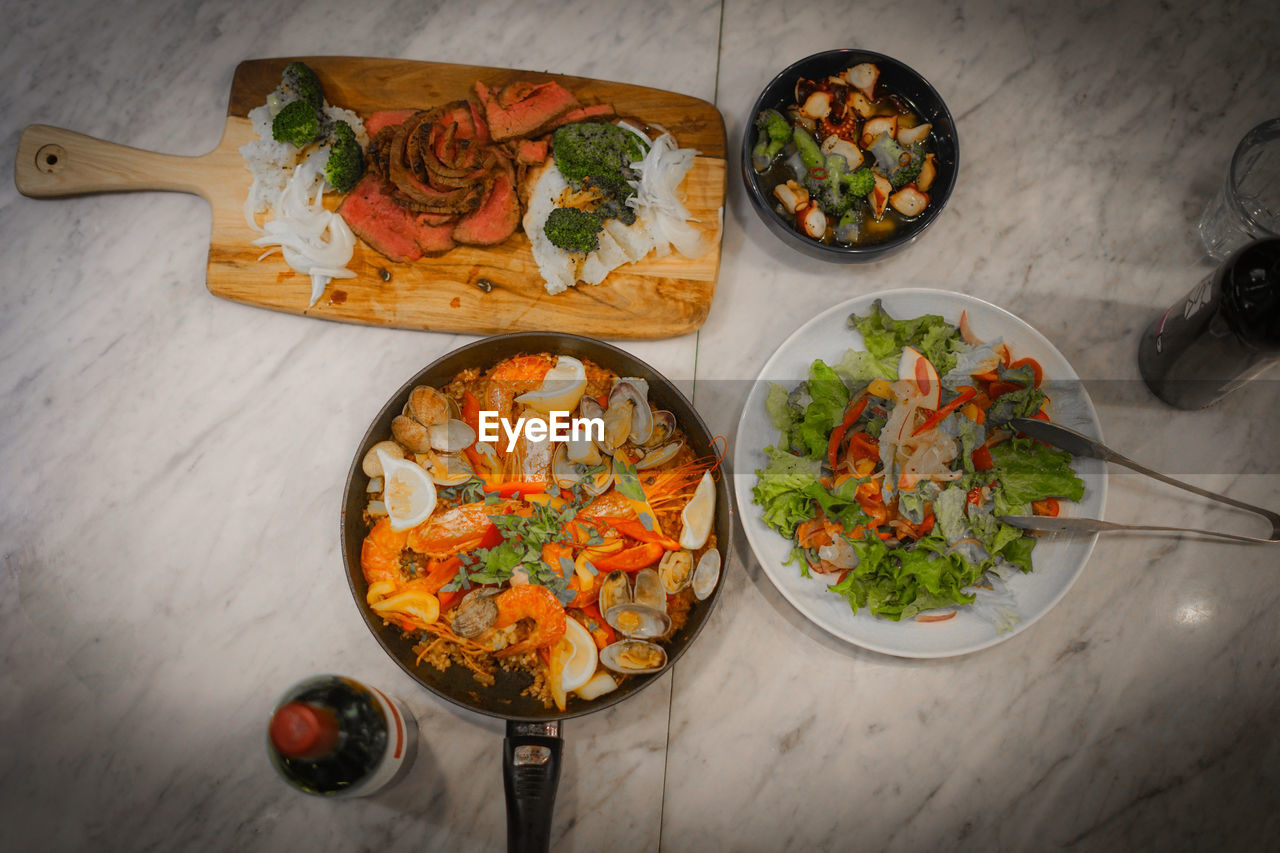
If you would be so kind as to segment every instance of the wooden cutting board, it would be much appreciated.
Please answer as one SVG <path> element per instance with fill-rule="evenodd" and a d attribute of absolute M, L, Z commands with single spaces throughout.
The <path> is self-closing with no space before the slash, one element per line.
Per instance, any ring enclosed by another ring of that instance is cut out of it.
<path fill-rule="evenodd" d="M 704 235 L 705 252 L 697 258 L 651 256 L 614 271 L 600 286 L 583 285 L 553 296 L 547 294 L 522 230 L 497 247 L 459 247 L 441 256 L 404 264 L 390 261 L 359 241 L 349 267 L 357 277 L 332 281 L 323 296 L 309 309 L 310 277 L 292 271 L 277 253 L 259 261 L 262 250 L 249 244 L 258 235 L 246 225 L 242 208 L 252 180 L 237 149 L 255 138 L 247 115 L 276 85 L 290 57 L 244 61 L 235 70 L 223 136 L 217 148 L 202 157 L 186 157 L 142 151 L 49 126 L 30 125 L 21 136 L 15 170 L 16 185 L 24 195 L 45 198 L 98 192 L 161 190 L 197 193 L 212 207 L 212 229 L 206 285 L 213 294 L 233 301 L 324 319 L 407 328 L 483 334 L 527 330 L 562 331 L 606 338 L 662 338 L 693 332 L 704 322 L 714 295 L 719 266 L 726 173 L 726 140 L 722 116 L 712 104 L 689 96 L 639 86 L 545 73 L 452 64 L 348 57 L 299 57 L 318 72 L 329 102 L 366 116 L 379 109 L 431 106 L 471 96 L 476 79 L 495 89 L 518 80 L 560 82 L 584 104 L 612 103 L 620 116 L 633 116 L 669 129 L 680 145 L 700 152 L 681 190 Z"/>

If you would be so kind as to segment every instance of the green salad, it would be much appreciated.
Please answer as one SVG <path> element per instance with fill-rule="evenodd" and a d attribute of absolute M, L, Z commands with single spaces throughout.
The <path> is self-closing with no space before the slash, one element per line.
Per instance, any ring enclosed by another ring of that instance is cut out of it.
<path fill-rule="evenodd" d="M 876 301 L 866 315 L 851 314 L 848 324 L 863 335 L 865 350 L 849 350 L 836 362 L 813 361 L 807 380 L 790 389 L 772 382 L 765 404 L 780 434 L 776 446 L 765 448 L 769 463 L 758 471 L 753 497 L 768 525 L 793 543 L 790 560 L 803 575 L 820 574 L 830 578 L 829 590 L 846 598 L 855 613 L 861 608 L 891 620 L 937 621 L 955 616 L 955 606 L 973 603 L 980 588 L 1005 589 L 1003 581 L 1015 573 L 1032 571 L 1035 538 L 997 519 L 1002 515 L 1057 515 L 1061 500 L 1079 501 L 1084 483 L 1071 471 L 1071 456 L 1014 432 L 1007 423 L 1016 416 L 1048 420 L 1042 370 L 1034 359 L 1017 357 L 1001 341 L 986 343 L 973 338 L 963 317 L 959 328 L 935 314 L 897 321 Z M 997 621 L 1003 631 L 1016 619 L 1006 606 Z"/>

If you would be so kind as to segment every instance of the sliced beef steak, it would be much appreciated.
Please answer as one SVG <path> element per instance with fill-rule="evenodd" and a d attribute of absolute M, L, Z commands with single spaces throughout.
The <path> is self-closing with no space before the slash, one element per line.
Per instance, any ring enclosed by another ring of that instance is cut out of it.
<path fill-rule="evenodd" d="M 452 234 L 453 239 L 460 243 L 472 245 L 493 245 L 504 241 L 513 234 L 520 221 L 521 210 L 513 173 L 509 165 L 499 170 L 490 190 L 478 209 L 459 220 Z"/>
<path fill-rule="evenodd" d="M 454 247 L 452 232 L 456 226 L 452 217 L 442 224 L 430 215 L 420 215 L 406 209 L 382 189 L 378 175 L 370 173 L 364 176 L 343 200 L 337 210 L 357 236 L 371 247 L 391 260 L 401 262 L 411 262 L 420 259 L 425 254 L 440 254 Z"/>
<path fill-rule="evenodd" d="M 517 83 L 497 94 L 477 79 L 474 88 L 484 110 L 489 132 L 493 140 L 499 142 L 516 137 L 532 135 L 561 115 L 579 106 L 577 99 L 566 89 L 554 82 L 533 85 Z M 505 96 L 515 85 L 520 87 L 517 91 Z"/>

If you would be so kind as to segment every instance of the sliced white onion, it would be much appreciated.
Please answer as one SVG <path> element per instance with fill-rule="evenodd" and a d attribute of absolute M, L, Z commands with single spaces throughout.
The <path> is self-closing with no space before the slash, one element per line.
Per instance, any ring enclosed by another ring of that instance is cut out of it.
<path fill-rule="evenodd" d="M 340 216 L 325 209 L 322 202 L 324 183 L 320 178 L 320 164 L 316 158 L 310 158 L 297 166 L 274 206 L 272 219 L 259 228 L 264 235 L 252 241 L 252 245 L 278 247 L 291 268 L 312 278 L 312 289 L 309 307 L 317 303 L 331 279 L 354 277 L 354 272 L 346 269 L 354 250 L 355 236 Z M 259 260 L 271 253 L 269 249 Z"/>
<path fill-rule="evenodd" d="M 636 195 L 626 202 L 635 209 L 638 217 L 644 220 L 655 240 L 658 257 L 666 256 L 672 246 L 686 257 L 695 257 L 702 252 L 702 235 L 691 223 L 692 217 L 676 191 L 692 167 L 697 152 L 693 149 L 678 148 L 673 137 L 665 131 L 652 141 L 644 158 L 632 165 L 641 175 L 636 185 Z"/>

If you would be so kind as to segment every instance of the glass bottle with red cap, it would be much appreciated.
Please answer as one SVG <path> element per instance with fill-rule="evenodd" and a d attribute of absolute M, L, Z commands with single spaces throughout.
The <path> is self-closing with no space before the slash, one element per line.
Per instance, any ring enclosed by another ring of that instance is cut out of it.
<path fill-rule="evenodd" d="M 307 679 L 291 687 L 274 708 L 268 726 L 268 751 L 274 766 L 291 785 L 309 794 L 333 797 L 365 796 L 402 779 L 412 762 L 416 745 L 416 722 L 398 703 L 377 689 L 345 676 L 325 675 Z"/>

